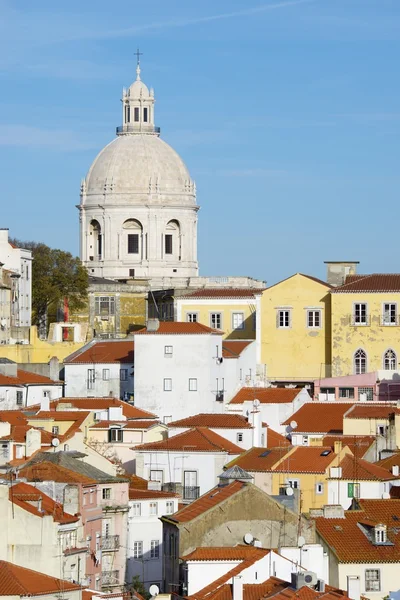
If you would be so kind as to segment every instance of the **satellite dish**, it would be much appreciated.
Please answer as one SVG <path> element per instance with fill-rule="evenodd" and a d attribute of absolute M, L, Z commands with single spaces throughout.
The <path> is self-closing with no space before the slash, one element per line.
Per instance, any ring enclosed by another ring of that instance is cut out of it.
<path fill-rule="evenodd" d="M 149 587 L 149 592 L 153 597 L 158 595 L 159 593 L 159 589 L 157 585 L 154 584 Z"/>
<path fill-rule="evenodd" d="M 298 545 L 300 548 L 305 545 L 306 541 L 304 537 L 303 536 L 299 536 L 298 541 Z"/>
<path fill-rule="evenodd" d="M 250 533 L 246 533 L 243 538 L 245 543 L 249 545 L 252 544 L 252 543 L 254 539 L 253 535 Z"/>
<path fill-rule="evenodd" d="M 386 492 L 385 491 L 382 495 L 382 499 L 390 499 L 391 495 L 390 497 L 390 493 Z"/>
<path fill-rule="evenodd" d="M 260 400 L 256 399 L 254 399 L 253 404 L 254 407 L 257 408 L 260 406 Z"/>
<path fill-rule="evenodd" d="M 53 438 L 51 443 L 53 447 L 58 447 L 60 443 L 60 440 L 57 438 Z"/>
<path fill-rule="evenodd" d="M 294 420 L 293 419 L 290 423 L 290 427 L 293 429 L 296 429 L 298 425 L 296 421 Z"/>
<path fill-rule="evenodd" d="M 292 488 L 290 487 L 289 486 L 286 490 L 286 495 L 289 496 L 293 496 L 294 492 Z"/>

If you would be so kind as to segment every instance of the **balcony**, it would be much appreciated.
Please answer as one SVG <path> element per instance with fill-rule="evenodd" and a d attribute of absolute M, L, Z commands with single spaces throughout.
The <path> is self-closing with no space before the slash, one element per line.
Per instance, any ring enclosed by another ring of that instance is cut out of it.
<path fill-rule="evenodd" d="M 400 315 L 393 315 L 395 314 L 389 315 L 386 314 L 381 316 L 380 321 L 381 326 L 388 327 L 400 326 Z"/>
<path fill-rule="evenodd" d="M 102 587 L 105 587 L 116 586 L 120 584 L 119 579 L 119 570 L 114 570 L 110 571 L 103 571 L 101 574 L 101 583 Z"/>
<path fill-rule="evenodd" d="M 120 539 L 119 535 L 114 535 L 105 537 L 102 538 L 101 547 L 102 551 L 115 551 L 119 549 L 120 547 Z"/>
<path fill-rule="evenodd" d="M 186 502 L 191 502 L 198 499 L 200 495 L 200 487 L 198 486 L 184 486 L 183 489 L 183 501 Z"/>
<path fill-rule="evenodd" d="M 363 327 L 370 326 L 371 324 L 371 319 L 370 315 L 355 315 L 353 314 L 349 316 L 349 322 L 351 326 L 356 327 Z"/>
<path fill-rule="evenodd" d="M 141 128 L 138 123 L 133 125 L 131 124 L 127 124 L 117 127 L 116 130 L 117 135 L 128 133 L 149 133 L 160 134 L 160 127 L 157 127 L 150 124 L 144 124 L 143 122 Z"/>

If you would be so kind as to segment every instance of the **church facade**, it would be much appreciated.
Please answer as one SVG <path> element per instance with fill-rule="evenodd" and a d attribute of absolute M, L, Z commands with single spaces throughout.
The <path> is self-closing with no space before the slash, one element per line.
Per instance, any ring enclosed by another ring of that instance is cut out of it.
<path fill-rule="evenodd" d="M 160 129 L 155 126 L 154 114 L 155 94 L 140 79 L 140 67 L 138 63 L 136 81 L 127 89 L 123 89 L 122 106 L 122 126 L 117 128 L 117 137 L 99 153 L 81 184 L 80 219 L 80 250 L 81 260 L 88 270 L 90 276 L 122 281 L 133 279 L 148 279 L 162 288 L 164 279 L 175 280 L 198 276 L 197 247 L 197 218 L 196 187 L 184 163 L 176 152 L 160 138 Z"/>

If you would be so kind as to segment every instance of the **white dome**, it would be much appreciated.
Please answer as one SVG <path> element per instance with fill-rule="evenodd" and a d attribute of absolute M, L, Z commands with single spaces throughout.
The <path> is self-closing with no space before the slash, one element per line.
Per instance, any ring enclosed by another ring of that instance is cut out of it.
<path fill-rule="evenodd" d="M 89 205 L 104 201 L 108 203 L 145 204 L 177 204 L 196 205 L 194 184 L 184 163 L 176 152 L 167 144 L 156 135 L 140 134 L 122 135 L 114 140 L 101 151 L 92 164 L 85 181 L 84 205 Z"/>
<path fill-rule="evenodd" d="M 128 93 L 129 97 L 135 98 L 144 97 L 150 97 L 150 93 L 148 87 L 140 80 L 135 80 L 131 85 L 128 90 Z"/>

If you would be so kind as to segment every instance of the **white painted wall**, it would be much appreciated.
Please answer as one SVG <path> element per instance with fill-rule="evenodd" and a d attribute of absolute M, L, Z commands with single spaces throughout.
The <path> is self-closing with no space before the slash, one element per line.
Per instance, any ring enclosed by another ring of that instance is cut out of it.
<path fill-rule="evenodd" d="M 125 393 L 133 394 L 133 363 L 104 363 L 76 364 L 73 363 L 69 364 L 65 364 L 65 397 L 107 397 L 111 395 L 115 397 L 123 399 Z M 88 390 L 88 369 L 95 369 L 95 380 L 92 388 Z M 121 380 L 121 370 L 127 370 L 127 380 Z M 104 379 L 104 370 L 108 370 L 108 379 Z"/>
<path fill-rule="evenodd" d="M 38 385 L 4 386 L 0 386 L 0 410 L 15 410 L 23 407 L 36 405 L 41 403 L 42 399 L 46 396 L 50 401 L 62 397 L 63 393 L 63 385 L 55 383 L 54 384 Z M 23 396 L 22 400 L 22 404 L 17 404 L 17 392 L 22 392 Z"/>
<path fill-rule="evenodd" d="M 178 498 L 161 498 L 156 496 L 151 499 L 145 499 L 141 500 L 137 499 L 129 501 L 128 525 L 128 540 L 126 580 L 129 584 L 134 576 L 139 576 L 147 589 L 153 584 L 162 585 L 163 569 L 163 538 L 162 534 L 163 528 L 160 516 L 175 513 L 178 509 Z M 143 544 L 143 560 L 135 559 L 133 551 L 135 541 L 141 541 Z M 159 544 L 159 558 L 151 558 L 151 540 L 158 540 Z M 157 515 L 150 515 L 150 502 L 157 502 Z M 140 516 L 135 515 L 134 505 L 140 505 Z M 172 512 L 167 510 L 167 501 L 173 503 L 173 507 Z"/>
<path fill-rule="evenodd" d="M 260 444 L 254 442 L 255 433 L 253 428 L 246 429 L 240 428 L 220 428 L 210 427 L 211 430 L 245 450 L 251 449 L 254 445 L 258 446 Z M 190 428 L 184 428 L 171 427 L 167 429 L 169 432 L 169 437 L 173 437 L 173 436 L 188 430 Z M 262 428 L 262 432 L 264 435 L 264 439 L 266 439 L 267 432 L 267 428 Z"/>
<path fill-rule="evenodd" d="M 395 480 L 386 482 L 374 481 L 343 480 L 337 479 L 327 479 L 328 489 L 328 504 L 341 504 L 346 511 L 351 504 L 352 498 L 348 496 L 348 484 L 357 481 L 360 486 L 360 498 L 367 499 L 382 499 L 384 493 L 389 492 L 392 485 L 399 486 L 400 484 L 400 480 Z"/>
<path fill-rule="evenodd" d="M 20 248 L 13 248 L 8 242 L 8 229 L 1 228 L 0 231 L 0 261 L 4 263 L 4 268 L 20 275 L 18 282 L 18 303 L 17 321 L 18 326 L 31 326 L 32 283 L 32 253 L 28 250 Z"/>
<path fill-rule="evenodd" d="M 280 548 L 280 554 L 298 565 L 307 571 L 311 571 L 317 574 L 318 578 L 321 579 L 327 583 L 329 579 L 329 567 L 327 557 L 321 544 L 304 544 L 301 548 L 295 547 L 284 547 Z"/>
<path fill-rule="evenodd" d="M 396 591 L 400 588 L 399 575 L 399 571 L 400 567 L 398 562 L 396 563 L 374 563 L 352 564 L 339 564 L 338 570 L 339 576 L 337 585 L 341 589 L 347 590 L 347 576 L 358 576 L 360 579 L 360 591 L 362 595 L 373 600 L 380 600 L 389 594 L 390 591 Z M 365 587 L 365 571 L 368 569 L 376 569 L 380 570 L 381 582 L 381 589 L 377 592 L 366 591 Z"/>

